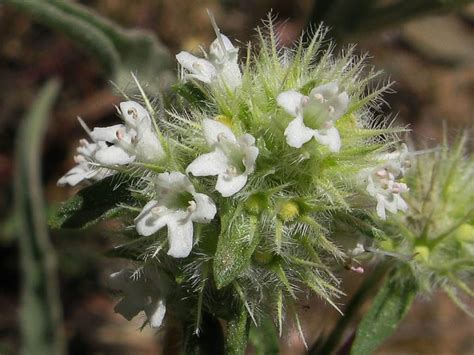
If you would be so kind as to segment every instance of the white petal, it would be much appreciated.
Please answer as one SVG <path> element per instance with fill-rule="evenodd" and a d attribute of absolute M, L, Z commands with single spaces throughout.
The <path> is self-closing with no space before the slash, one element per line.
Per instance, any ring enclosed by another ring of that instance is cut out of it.
<path fill-rule="evenodd" d="M 92 130 L 91 134 L 91 138 L 95 141 L 106 141 L 112 143 L 117 142 L 117 131 L 122 128 L 126 128 L 121 124 L 111 126 L 107 127 L 97 127 Z"/>
<path fill-rule="evenodd" d="M 319 86 L 312 89 L 310 93 L 310 96 L 314 96 L 315 94 L 319 94 L 323 96 L 326 99 L 330 99 L 338 93 L 339 89 L 338 84 L 335 82 L 329 82 L 331 83 L 324 84 Z"/>
<path fill-rule="evenodd" d="M 387 197 L 386 199 L 385 197 L 384 201 L 385 209 L 392 213 L 396 213 L 398 211 L 397 208 L 397 203 L 395 199 L 394 199 L 392 194 L 392 199 L 390 202 Z"/>
<path fill-rule="evenodd" d="M 192 194 L 195 193 L 194 187 L 188 177 L 180 172 L 166 172 L 158 175 L 156 181 L 159 193 L 169 194 L 170 193 L 172 194 L 177 192 L 180 193 L 186 191 Z"/>
<path fill-rule="evenodd" d="M 315 131 L 305 126 L 302 118 L 303 117 L 299 116 L 290 122 L 284 133 L 286 137 L 287 144 L 295 148 L 299 148 L 305 143 L 312 139 Z"/>
<path fill-rule="evenodd" d="M 166 307 L 165 303 L 161 300 L 159 300 L 159 301 L 150 305 L 145 310 L 146 315 L 147 313 L 148 320 L 152 328 L 159 328 L 162 324 L 164 317 L 166 313 Z"/>
<path fill-rule="evenodd" d="M 141 124 L 150 124 L 151 120 L 148 112 L 143 106 L 138 103 L 133 101 L 120 102 L 120 110 L 123 118 L 127 124 L 134 128 Z"/>
<path fill-rule="evenodd" d="M 97 150 L 104 147 L 103 146 L 102 144 L 91 143 L 87 142 L 84 144 L 79 145 L 76 150 L 79 156 L 80 155 L 81 155 L 85 157 L 91 157 L 93 153 Z M 106 142 L 101 142 L 104 143 Z"/>
<path fill-rule="evenodd" d="M 215 144 L 221 139 L 226 139 L 233 143 L 236 143 L 236 138 L 232 131 L 229 127 L 224 124 L 214 120 L 208 119 L 204 119 L 202 123 L 203 134 L 207 142 L 211 146 Z"/>
<path fill-rule="evenodd" d="M 408 210 L 408 206 L 402 197 L 398 194 L 394 194 L 394 201 L 396 204 L 397 209 L 402 211 L 406 211 Z"/>
<path fill-rule="evenodd" d="M 155 134 L 150 130 L 148 130 L 143 132 L 141 136 L 135 145 L 135 153 L 138 160 L 146 162 L 157 162 L 161 160 L 164 156 L 164 151 L 160 142 Z"/>
<path fill-rule="evenodd" d="M 153 234 L 165 226 L 169 221 L 172 217 L 170 211 L 163 206 L 158 207 L 158 201 L 152 200 L 146 204 L 138 216 L 134 220 L 136 229 L 138 233 L 143 236 L 149 236 Z M 164 211 L 159 215 L 154 212 L 152 212 L 153 208 L 159 208 Z"/>
<path fill-rule="evenodd" d="M 240 68 L 237 62 L 226 62 L 219 70 L 219 76 L 224 84 L 232 90 L 234 90 L 241 85 L 242 81 L 242 76 Z"/>
<path fill-rule="evenodd" d="M 209 223 L 214 217 L 217 211 L 216 206 L 212 199 L 208 196 L 204 194 L 200 193 L 196 193 L 194 196 L 194 200 L 196 203 L 196 209 L 192 216 L 192 220 L 201 223 Z"/>
<path fill-rule="evenodd" d="M 298 92 L 293 90 L 290 90 L 285 92 L 280 93 L 277 97 L 277 101 L 278 105 L 284 109 L 289 114 L 296 117 L 301 107 L 302 99 L 305 96 Z"/>
<path fill-rule="evenodd" d="M 383 195 L 377 194 L 376 197 L 377 201 L 376 212 L 377 210 L 377 215 L 383 220 L 387 219 L 386 218 L 385 207 L 385 198 Z"/>
<path fill-rule="evenodd" d="M 256 147 L 249 147 L 245 149 L 245 156 L 243 160 L 243 163 L 246 169 L 245 172 L 247 175 L 253 172 L 255 167 L 255 163 L 259 153 L 259 149 Z"/>
<path fill-rule="evenodd" d="M 248 134 L 243 134 L 238 140 L 239 145 L 244 146 L 251 146 L 255 145 L 255 139 L 252 135 Z"/>
<path fill-rule="evenodd" d="M 229 163 L 227 158 L 223 152 L 216 149 L 215 151 L 210 153 L 204 154 L 198 157 L 187 167 L 186 172 L 194 175 L 195 176 L 206 176 L 217 175 L 222 173 L 226 171 L 229 167 Z"/>
<path fill-rule="evenodd" d="M 236 60 L 237 56 L 238 48 L 234 47 L 232 43 L 228 37 L 222 34 L 218 35 L 222 38 L 216 38 L 211 44 L 209 49 L 210 57 L 217 63 L 221 63 L 224 61 Z M 221 41 L 223 42 L 224 48 L 222 48 Z"/>
<path fill-rule="evenodd" d="M 338 128 L 333 127 L 325 130 L 314 131 L 314 136 L 315 138 L 320 144 L 327 145 L 330 151 L 335 152 L 339 152 L 341 147 L 341 141 L 339 133 L 337 129 Z"/>
<path fill-rule="evenodd" d="M 375 197 L 377 193 L 376 187 L 374 182 L 372 176 L 369 175 L 368 178 L 368 182 L 367 191 L 371 196 Z"/>
<path fill-rule="evenodd" d="M 75 186 L 85 179 L 89 176 L 90 171 L 84 167 L 85 166 L 81 164 L 76 166 L 71 169 L 62 177 L 58 180 L 57 185 L 60 186 L 70 185 L 71 186 Z"/>
<path fill-rule="evenodd" d="M 176 59 L 182 67 L 191 73 L 190 77 L 197 79 L 206 83 L 210 83 L 215 78 L 216 74 L 216 70 L 214 66 L 208 61 L 190 54 L 190 53 L 183 51 L 176 55 Z"/>
<path fill-rule="evenodd" d="M 168 251 L 168 255 L 177 258 L 182 258 L 187 257 L 190 253 L 192 249 L 193 243 L 193 224 L 187 213 L 179 211 L 172 214 L 172 217 L 168 223 L 168 239 L 170 246 Z"/>
<path fill-rule="evenodd" d="M 226 174 L 220 174 L 217 179 L 216 190 L 221 193 L 222 197 L 228 197 L 233 195 L 242 189 L 245 185 L 247 181 L 247 176 L 242 174 L 234 177 L 231 177 Z"/>
<path fill-rule="evenodd" d="M 135 160 L 135 156 L 130 155 L 120 147 L 115 145 L 99 150 L 95 155 L 95 159 L 98 163 L 106 165 L 123 165 L 131 163 Z"/>

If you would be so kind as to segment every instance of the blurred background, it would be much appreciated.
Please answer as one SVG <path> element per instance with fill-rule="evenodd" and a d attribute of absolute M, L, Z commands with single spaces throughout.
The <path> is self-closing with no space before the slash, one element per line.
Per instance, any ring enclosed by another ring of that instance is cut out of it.
<path fill-rule="evenodd" d="M 196 1 L 174 0 L 89 0 L 80 2 L 125 28 L 147 29 L 156 35 L 173 56 L 181 50 L 196 50 L 200 44 L 205 47 L 215 38 L 206 10 L 212 11 L 223 33 L 238 41 L 242 47 L 255 36 L 254 29 L 270 11 L 277 16 L 276 24 L 282 44 L 289 46 L 309 24 L 325 20 L 341 48 L 350 43 L 357 43 L 357 53 L 370 53 L 369 64 L 384 71 L 381 80 L 394 80 L 394 93 L 385 95 L 386 111 L 397 115 L 399 124 L 408 124 L 412 130 L 411 139 L 422 146 L 434 146 L 441 140 L 445 124 L 448 137 L 454 137 L 474 124 L 474 2 L 452 1 L 455 6 L 440 5 L 448 2 L 412 0 L 404 6 L 390 8 L 404 1 L 379 1 L 384 7 L 371 14 L 364 6 L 375 1 L 279 0 L 202 0 Z M 43 84 L 52 77 L 60 78 L 61 87 L 50 117 L 44 142 L 41 163 L 44 192 L 48 207 L 47 211 L 74 194 L 77 189 L 56 187 L 56 180 L 75 164 L 72 159 L 78 140 L 85 136 L 75 117 L 81 116 L 89 126 L 104 126 L 116 121 L 115 106 L 120 100 L 108 81 L 112 78 L 103 65 L 68 36 L 43 24 L 33 16 L 9 1 L 0 1 L 0 354 L 15 354 L 20 348 L 19 312 L 21 288 L 21 272 L 13 206 L 13 185 L 17 177 L 15 173 L 15 140 L 22 120 Z M 139 330 L 142 319 L 130 322 L 113 313 L 115 300 L 106 287 L 106 277 L 124 265 L 122 260 L 105 258 L 102 254 L 113 245 L 113 229 L 121 227 L 114 222 L 81 231 L 51 231 L 50 236 L 58 258 L 59 285 L 69 354 L 160 354 L 159 338 L 150 329 Z M 434 294 L 431 300 L 420 299 L 395 334 L 380 350 L 380 354 L 474 354 L 474 320 L 465 315 L 440 294 Z M 302 308 L 306 335 L 313 342 L 319 333 L 330 328 L 337 315 L 319 303 L 309 300 Z M 303 353 L 302 344 L 290 331 L 282 346 L 287 354 Z M 358 280 L 351 280 L 347 293 L 356 287 Z"/>

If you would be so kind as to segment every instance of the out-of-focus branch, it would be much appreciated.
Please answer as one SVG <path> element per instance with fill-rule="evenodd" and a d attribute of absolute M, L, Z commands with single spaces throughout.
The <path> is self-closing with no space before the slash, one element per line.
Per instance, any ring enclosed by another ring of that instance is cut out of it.
<path fill-rule="evenodd" d="M 162 88 L 172 80 L 170 72 L 174 65 L 170 54 L 163 44 L 151 33 L 141 30 L 129 30 L 121 27 L 84 6 L 70 1 L 50 0 L 3 0 L 7 4 L 13 5 L 21 11 L 32 15 L 37 21 L 66 35 L 76 43 L 90 53 L 101 65 L 106 75 L 120 87 L 125 87 L 131 80 L 130 72 L 133 72 L 144 85 L 144 88 L 156 93 L 157 89 Z"/>

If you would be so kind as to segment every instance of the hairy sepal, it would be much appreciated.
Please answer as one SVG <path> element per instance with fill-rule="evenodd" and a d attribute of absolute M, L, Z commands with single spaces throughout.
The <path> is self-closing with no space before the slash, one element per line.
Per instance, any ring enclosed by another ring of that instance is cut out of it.
<path fill-rule="evenodd" d="M 218 243 L 213 265 L 214 278 L 218 289 L 225 287 L 240 275 L 250 264 L 252 255 L 260 239 L 260 236 L 257 229 L 257 217 L 244 212 L 243 208 L 238 207 L 231 209 L 221 217 L 222 221 L 221 233 L 219 237 Z"/>

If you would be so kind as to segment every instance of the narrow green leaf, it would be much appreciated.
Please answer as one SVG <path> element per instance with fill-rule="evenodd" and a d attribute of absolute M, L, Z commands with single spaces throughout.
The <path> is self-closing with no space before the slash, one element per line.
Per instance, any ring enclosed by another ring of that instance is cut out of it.
<path fill-rule="evenodd" d="M 351 355 L 363 355 L 373 353 L 382 342 L 392 334 L 404 317 L 410 308 L 416 294 L 416 285 L 412 282 L 406 282 L 402 283 L 395 279 L 389 276 L 389 277 L 376 296 L 371 307 L 362 320 L 359 326 L 351 351 Z"/>
<path fill-rule="evenodd" d="M 216 284 L 219 289 L 226 286 L 230 283 L 250 264 L 252 255 L 259 241 L 260 236 L 257 230 L 257 217 L 249 215 L 243 212 L 241 207 L 236 209 L 231 209 L 227 215 L 222 216 L 221 231 L 218 242 L 213 267 L 213 271 Z"/>
<path fill-rule="evenodd" d="M 86 228 L 102 220 L 116 216 L 122 209 L 118 204 L 132 202 L 132 194 L 129 188 L 130 184 L 130 180 L 126 180 L 119 174 L 106 178 L 96 183 L 81 190 L 73 197 L 61 205 L 57 212 L 50 217 L 49 224 L 52 228 L 58 229 L 63 228 Z"/>
<path fill-rule="evenodd" d="M 21 323 L 23 354 L 61 354 L 65 352 L 65 348 L 56 265 L 56 259 L 53 247 L 50 242 L 46 223 L 46 217 L 41 178 L 41 145 L 52 105 L 58 93 L 59 85 L 57 81 L 50 81 L 41 91 L 22 124 L 17 138 L 16 151 L 16 176 L 14 190 L 16 219 L 16 231 L 18 235 L 22 272 L 22 296 Z"/>

